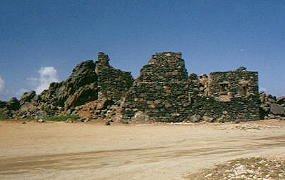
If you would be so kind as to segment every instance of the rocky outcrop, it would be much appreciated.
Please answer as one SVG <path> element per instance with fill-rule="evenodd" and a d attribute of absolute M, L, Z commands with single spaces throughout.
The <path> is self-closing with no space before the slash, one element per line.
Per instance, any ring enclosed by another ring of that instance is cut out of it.
<path fill-rule="evenodd" d="M 12 111 L 16 111 L 19 110 L 20 106 L 19 100 L 15 97 L 12 97 L 7 103 L 7 108 Z"/>
<path fill-rule="evenodd" d="M 18 111 L 20 107 L 20 103 L 18 99 L 16 97 L 12 97 L 9 101 L 5 102 L 4 101 L 0 101 L 0 118 L 5 118 L 3 117 L 7 118 L 12 117 L 14 113 L 15 114 Z"/>
<path fill-rule="evenodd" d="M 60 82 L 55 82 L 50 84 L 49 89 L 43 91 L 40 95 L 36 95 L 34 91 L 24 93 L 20 100 L 21 107 L 15 116 L 23 118 L 29 117 L 32 118 L 41 118 L 47 116 L 54 116 L 68 111 L 76 106 L 81 105 L 89 101 L 97 99 L 97 76 L 95 72 L 95 64 L 92 60 L 88 60 L 80 63 L 73 69 L 72 73 L 67 80 Z"/>
<path fill-rule="evenodd" d="M 36 92 L 34 91 L 29 91 L 31 92 L 26 92 L 21 96 L 20 100 L 20 104 L 21 106 L 26 103 L 31 102 L 34 97 L 36 96 Z"/>
<path fill-rule="evenodd" d="M 97 99 L 97 93 L 96 89 L 97 85 L 97 76 L 95 72 L 95 63 L 91 60 L 87 60 L 89 61 L 84 61 L 79 64 L 73 69 L 72 73 L 67 80 L 59 83 L 52 83 L 47 91 L 42 92 L 41 96 L 43 101 L 52 102 L 53 105 L 61 107 L 66 109 L 72 108 L 78 105 L 81 105 L 89 101 Z"/>
<path fill-rule="evenodd" d="M 97 61 L 95 62 L 91 60 L 83 61 L 74 68 L 70 76 L 64 81 L 51 83 L 49 88 L 41 93 L 40 95 L 36 95 L 34 91 L 24 93 L 20 100 L 20 107 L 15 116 L 23 118 L 27 117 L 40 118 L 47 116 L 55 116 L 61 114 L 78 114 L 79 107 L 85 104 L 96 100 L 105 99 L 117 103 L 132 84 L 133 83 L 133 79 L 130 73 L 115 69 L 110 65 L 108 56 L 101 52 L 99 52 Z"/>

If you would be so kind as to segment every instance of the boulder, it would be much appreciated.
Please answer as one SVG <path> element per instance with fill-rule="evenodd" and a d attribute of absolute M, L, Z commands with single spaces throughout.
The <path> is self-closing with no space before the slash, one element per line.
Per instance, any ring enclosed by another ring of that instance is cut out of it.
<path fill-rule="evenodd" d="M 42 123 L 46 122 L 42 119 L 38 119 L 37 122 Z"/>
<path fill-rule="evenodd" d="M 200 122 L 202 119 L 200 115 L 194 115 L 190 117 L 189 120 L 194 123 L 196 122 Z"/>
<path fill-rule="evenodd" d="M 7 108 L 10 110 L 14 110 L 12 111 L 19 110 L 20 106 L 20 104 L 17 98 L 16 97 L 12 97 L 7 103 Z"/>
<path fill-rule="evenodd" d="M 74 121 L 74 119 L 70 118 L 69 118 L 64 122 L 69 123 L 73 123 Z"/>
<path fill-rule="evenodd" d="M 114 103 L 115 102 L 106 98 L 102 98 L 104 99 L 98 101 L 97 108 L 96 109 L 100 110 L 107 109 L 107 107 L 113 105 Z"/>
<path fill-rule="evenodd" d="M 214 122 L 215 119 L 212 117 L 207 116 L 203 116 L 202 119 L 203 121 L 208 122 Z"/>
<path fill-rule="evenodd" d="M 150 117 L 145 113 L 141 111 L 139 111 L 135 113 L 134 117 L 131 118 L 131 122 L 141 122 L 139 123 L 149 122 L 150 121 Z"/>
<path fill-rule="evenodd" d="M 285 97 L 284 96 L 280 96 L 282 97 L 277 98 L 276 103 L 281 105 L 284 104 L 285 104 Z"/>
<path fill-rule="evenodd" d="M 268 114 L 270 111 L 270 105 L 266 104 L 261 104 L 261 106 L 260 107 L 263 112 Z"/>
<path fill-rule="evenodd" d="M 32 99 L 36 96 L 36 92 L 34 91 L 29 91 L 31 92 L 26 92 L 21 96 L 20 101 L 20 105 L 22 105 L 26 103 L 27 102 L 31 102 Z"/>
<path fill-rule="evenodd" d="M 92 83 L 92 84 L 79 88 L 75 93 L 69 96 L 65 103 L 65 108 L 66 110 L 72 107 L 80 106 L 81 105 L 86 104 L 86 103 L 97 99 L 98 98 L 97 91 L 98 93 L 97 87 L 95 83 Z"/>
<path fill-rule="evenodd" d="M 3 101 L 0 101 L 0 108 L 6 108 L 7 106 L 7 102 Z"/>
<path fill-rule="evenodd" d="M 285 116 L 285 107 L 283 107 L 279 105 L 274 103 L 275 104 L 271 104 L 270 108 L 270 112 L 275 115 L 278 115 Z"/>
<path fill-rule="evenodd" d="M 105 122 L 106 127 L 107 126 L 110 126 L 112 124 L 113 120 L 109 120 Z"/>

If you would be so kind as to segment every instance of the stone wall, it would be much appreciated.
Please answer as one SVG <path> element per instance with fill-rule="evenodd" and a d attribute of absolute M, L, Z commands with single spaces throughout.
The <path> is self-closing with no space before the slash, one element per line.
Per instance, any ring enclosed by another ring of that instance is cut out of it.
<path fill-rule="evenodd" d="M 240 68 L 235 71 L 221 72 L 214 72 L 210 73 L 209 78 L 209 96 L 219 98 L 224 96 L 228 96 L 229 98 L 238 97 L 248 97 L 252 95 L 258 95 L 258 73 L 256 72 L 252 72 L 248 71 L 244 68 Z"/>
<path fill-rule="evenodd" d="M 174 53 L 167 52 L 163 53 L 158 53 L 152 56 L 147 65 L 146 65 L 141 69 L 139 77 L 135 81 L 133 85 L 127 93 L 123 106 L 123 120 L 131 120 L 131 118 L 136 117 L 138 112 L 140 114 L 145 113 L 145 118 L 149 121 L 176 122 L 184 120 L 187 115 L 188 96 L 187 71 L 184 64 L 184 60 L 181 57 L 181 53 Z"/>
<path fill-rule="evenodd" d="M 123 106 L 123 121 L 145 121 L 178 122 L 190 120 L 196 122 L 205 120 L 210 121 L 237 121 L 256 120 L 260 118 L 259 111 L 260 102 L 258 92 L 258 76 L 257 72 L 249 72 L 244 68 L 240 68 L 235 71 L 210 73 L 209 77 L 205 74 L 198 76 L 192 73 L 188 78 L 187 71 L 185 68 L 184 61 L 181 57 L 181 53 L 176 53 L 166 52 L 164 53 L 158 53 L 152 56 L 147 65 L 142 68 L 139 76 L 135 81 L 133 85 L 127 93 Z"/>
<path fill-rule="evenodd" d="M 102 52 L 98 52 L 98 57 L 96 63 L 96 67 L 95 71 L 98 76 L 98 78 L 99 98 L 103 98 L 105 97 L 112 100 L 117 101 L 121 99 L 132 85 L 134 80 L 133 79 L 130 72 L 125 72 L 114 68 L 110 66 L 109 61 L 109 57 Z"/>
<path fill-rule="evenodd" d="M 212 122 L 217 121 L 217 122 L 234 121 L 241 121 L 258 120 L 260 119 L 259 108 L 260 104 L 259 101 L 258 96 L 251 96 L 253 97 L 245 98 L 234 98 L 230 100 L 232 101 L 226 101 L 224 102 L 218 101 L 213 97 L 196 97 L 192 99 L 192 101 L 191 105 L 189 109 L 189 118 L 191 121 L 191 117 L 197 115 L 201 116 L 200 122 L 208 118 L 210 118 Z"/>

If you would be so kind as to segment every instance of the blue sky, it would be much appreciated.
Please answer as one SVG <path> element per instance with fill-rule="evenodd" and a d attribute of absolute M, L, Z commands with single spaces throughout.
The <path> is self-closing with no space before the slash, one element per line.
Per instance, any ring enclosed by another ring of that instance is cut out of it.
<path fill-rule="evenodd" d="M 65 80 L 75 65 L 86 59 L 96 59 L 97 52 L 102 51 L 110 55 L 112 66 L 127 71 L 131 71 L 135 78 L 138 74 L 139 70 L 155 52 L 168 51 L 181 51 L 189 73 L 207 73 L 215 71 L 225 71 L 235 69 L 241 66 L 246 66 L 249 70 L 258 71 L 260 76 L 260 87 L 277 96 L 285 95 L 285 75 L 284 71 L 285 61 L 285 0 L 160 0 L 37 0 L 0 0 L 0 99 L 7 99 L 12 96 L 18 96 L 25 90 L 38 89 L 51 80 Z"/>

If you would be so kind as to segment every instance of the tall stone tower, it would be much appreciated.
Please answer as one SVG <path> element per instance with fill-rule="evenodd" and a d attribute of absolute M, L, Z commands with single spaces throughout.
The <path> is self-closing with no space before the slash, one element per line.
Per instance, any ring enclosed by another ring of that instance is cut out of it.
<path fill-rule="evenodd" d="M 188 74 L 183 59 L 181 59 L 181 53 L 164 52 L 162 53 L 158 53 L 152 56 L 147 65 L 146 65 L 141 69 L 139 77 L 135 81 L 133 85 L 127 93 L 123 107 L 123 119 L 131 121 L 150 121 L 173 122 L 183 121 L 187 115 L 186 109 L 188 101 L 188 91 L 187 87 Z M 143 118 L 136 118 L 141 117 Z"/>

